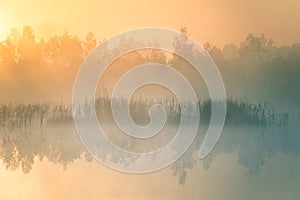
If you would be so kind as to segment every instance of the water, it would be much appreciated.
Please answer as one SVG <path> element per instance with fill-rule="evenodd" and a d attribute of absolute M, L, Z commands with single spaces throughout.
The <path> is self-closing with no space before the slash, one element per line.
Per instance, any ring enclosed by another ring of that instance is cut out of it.
<path fill-rule="evenodd" d="M 174 164 L 157 172 L 147 174 L 137 175 L 124 173 L 113 170 L 101 164 L 90 156 L 80 142 L 71 123 L 56 125 L 32 125 L 28 127 L 10 128 L 1 127 L 0 144 L 0 158 L 3 162 L 0 166 L 1 188 L 0 199 L 119 199 L 204 199 L 217 200 L 222 199 L 226 200 L 251 199 L 300 199 L 300 174 L 299 170 L 300 162 L 300 126 L 297 120 L 291 120 L 292 122 L 286 125 L 255 126 L 239 125 L 226 125 L 217 146 L 205 160 L 199 160 L 197 155 L 205 130 L 205 126 L 200 129 L 199 136 L 185 155 Z"/>

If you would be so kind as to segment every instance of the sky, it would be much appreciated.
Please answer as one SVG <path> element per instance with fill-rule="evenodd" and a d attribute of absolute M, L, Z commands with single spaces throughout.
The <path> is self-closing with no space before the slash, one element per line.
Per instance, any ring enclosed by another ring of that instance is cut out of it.
<path fill-rule="evenodd" d="M 248 33 L 260 35 L 262 33 L 275 41 L 275 45 L 292 44 L 300 41 L 300 1 L 296 0 L 251 0 L 246 1 L 234 0 L 179 0 L 173 1 L 153 0 L 149 1 L 135 0 L 129 0 L 125 1 L 117 0 L 104 1 L 100 0 L 46 0 L 42 1 L 38 0 L 0 0 L 0 38 L 4 39 L 13 27 L 21 29 L 25 25 L 29 25 L 33 27 L 38 38 L 47 37 L 60 34 L 66 29 L 72 34 L 77 35 L 82 38 L 89 32 L 94 32 L 98 39 L 108 38 L 114 35 L 127 30 L 148 26 L 171 28 L 177 30 L 184 26 L 188 28 L 190 36 L 201 44 L 209 42 L 221 47 L 229 43 L 234 43 L 238 45 L 240 41 L 244 39 Z"/>

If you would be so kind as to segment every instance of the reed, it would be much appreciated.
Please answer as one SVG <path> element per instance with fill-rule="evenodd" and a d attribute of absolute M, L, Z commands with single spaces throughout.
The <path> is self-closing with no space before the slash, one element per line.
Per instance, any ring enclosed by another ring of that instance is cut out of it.
<path fill-rule="evenodd" d="M 45 103 L 41 104 L 26 104 L 15 102 L 14 103 L 4 104 L 0 105 L 0 126 L 12 128 L 17 127 L 25 127 L 33 124 L 41 126 L 44 124 L 64 124 L 72 122 L 72 110 L 71 105 L 64 104 L 63 102 L 59 104 L 49 104 Z M 227 105 L 226 124 L 230 124 L 237 125 L 241 124 L 254 125 L 285 125 L 289 123 L 289 113 L 279 113 L 267 107 L 266 104 L 245 102 L 244 100 L 227 100 Z M 160 104 L 164 106 L 168 117 L 168 123 L 177 123 L 180 119 L 181 109 L 186 109 L 192 116 L 194 112 L 192 103 L 185 103 L 181 108 L 178 102 L 172 99 L 163 100 L 159 99 L 149 99 L 135 98 L 130 100 L 130 112 L 134 120 L 138 123 L 146 123 L 149 121 L 148 110 L 152 104 Z M 96 111 L 100 119 L 104 123 L 113 123 L 110 100 L 107 96 L 99 97 L 95 102 Z M 211 112 L 211 100 L 203 100 L 198 102 L 200 109 L 201 123 L 209 123 Z M 122 107 L 128 102 L 120 97 L 118 106 Z M 83 110 L 89 108 L 88 103 L 85 108 L 80 108 Z M 88 111 L 81 111 L 84 113 L 88 113 Z"/>

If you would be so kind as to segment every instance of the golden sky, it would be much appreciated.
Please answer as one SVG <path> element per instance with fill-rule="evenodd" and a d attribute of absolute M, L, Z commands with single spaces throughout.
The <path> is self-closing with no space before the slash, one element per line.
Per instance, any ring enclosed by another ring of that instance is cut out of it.
<path fill-rule="evenodd" d="M 104 1 L 100 0 L 20 0 L 0 0 L 0 37 L 4 38 L 9 32 L 12 27 L 22 28 L 25 25 L 31 25 L 34 29 L 37 36 L 44 37 L 63 33 L 64 29 L 68 29 L 71 34 L 75 34 L 83 37 L 87 32 L 92 31 L 100 38 L 107 38 L 122 31 L 134 28 L 148 26 L 164 27 L 179 30 L 180 27 L 185 26 L 189 29 L 190 35 L 200 43 L 209 41 L 219 46 L 232 42 L 238 44 L 249 33 L 259 34 L 265 33 L 267 37 L 272 37 L 277 45 L 300 42 L 300 0 L 294 0 L 194 0 L 175 0 L 171 1 L 155 0 L 148 1 L 138 0 L 109 0 Z"/>

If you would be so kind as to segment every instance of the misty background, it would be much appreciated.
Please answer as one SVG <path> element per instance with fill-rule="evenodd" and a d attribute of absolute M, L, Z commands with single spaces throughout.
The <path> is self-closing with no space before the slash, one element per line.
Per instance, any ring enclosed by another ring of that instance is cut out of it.
<path fill-rule="evenodd" d="M 20 30 L 13 28 L 6 39 L 0 42 L 0 85 L 1 103 L 7 103 L 16 101 L 25 103 L 48 102 L 62 102 L 70 103 L 73 85 L 78 70 L 85 57 L 102 41 L 97 40 L 94 33 L 90 32 L 82 39 L 66 31 L 62 34 L 45 39 L 37 39 L 33 30 L 29 25 Z M 228 98 L 233 99 L 241 99 L 253 102 L 266 103 L 284 109 L 298 108 L 298 103 L 300 99 L 300 44 L 296 43 L 291 45 L 275 46 L 274 41 L 263 34 L 259 35 L 248 34 L 238 46 L 232 43 L 227 44 L 220 48 L 210 43 L 204 43 L 203 47 L 208 51 L 220 70 L 223 77 Z M 207 89 L 200 76 L 196 76 L 191 66 L 181 58 L 158 50 L 144 50 L 125 55 L 116 60 L 105 73 L 99 84 L 99 94 L 105 90 L 111 90 L 113 86 L 121 75 L 135 66 L 149 62 L 156 62 L 173 67 L 186 76 L 198 93 L 199 98 L 207 98 Z M 187 29 L 182 27 L 181 32 L 188 34 Z M 108 58 L 114 53 L 115 49 L 107 54 Z M 124 48 L 120 40 L 120 48 Z M 178 45 L 182 41 L 178 40 Z"/>

